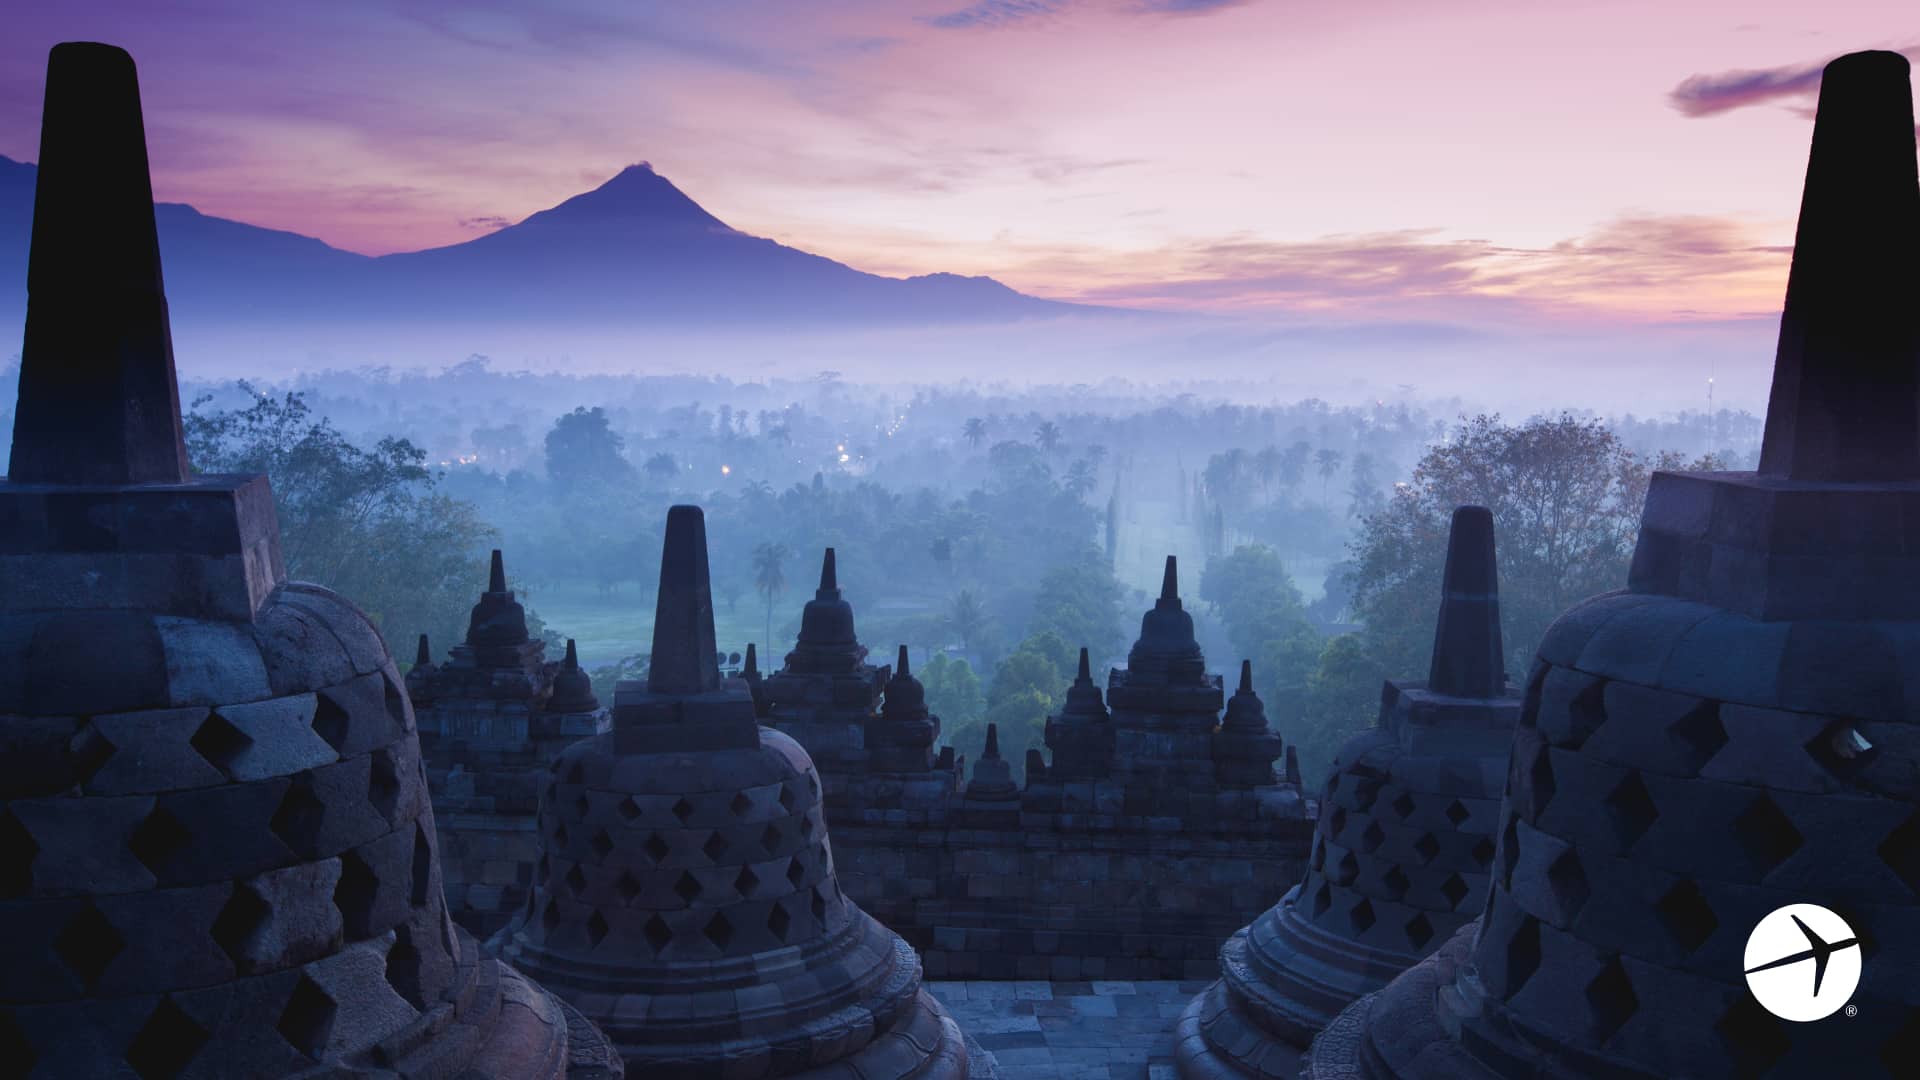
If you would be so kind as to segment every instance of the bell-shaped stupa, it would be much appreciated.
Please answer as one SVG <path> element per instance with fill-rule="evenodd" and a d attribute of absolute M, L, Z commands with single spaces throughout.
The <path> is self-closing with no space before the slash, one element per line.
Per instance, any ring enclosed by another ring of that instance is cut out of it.
<path fill-rule="evenodd" d="M 759 724 L 744 680 L 722 680 L 716 662 L 704 519 L 698 507 L 676 506 L 668 514 L 649 679 L 616 688 L 613 731 L 577 742 L 555 760 L 537 818 L 544 849 L 528 906 L 491 946 L 576 1005 L 611 1035 L 634 1075 L 653 1077 L 965 1077 L 991 1074 L 991 1058 L 971 1046 L 922 985 L 920 960 L 911 948 L 844 897 L 836 880 L 817 772 L 794 739 Z"/>
<path fill-rule="evenodd" d="M 272 494 L 265 476 L 193 476 L 185 455 L 135 68 L 120 48 L 68 42 L 50 53 L 29 274 L 29 307 L 9 482 L 0 485 L 0 823 L 0 1073 L 33 1078 L 359 1076 L 548 1078 L 620 1075 L 603 1038 L 576 1013 L 481 950 L 448 919 L 412 709 L 383 640 L 356 607 L 326 588 L 286 581 Z"/>
<path fill-rule="evenodd" d="M 1909 62 L 1897 53 L 1869 51 L 1833 60 L 1823 74 L 1759 471 L 1653 475 L 1627 589 L 1578 604 L 1548 629 L 1529 677 L 1513 748 L 1488 899 L 1479 922 L 1384 989 L 1344 1011 L 1312 1047 L 1312 1077 L 1913 1077 L 1920 1049 L 1920 753 L 1913 688 L 1920 683 L 1920 554 L 1909 523 L 1920 519 L 1920 211 Z M 1798 904 L 1804 930 L 1754 935 L 1763 918 Z"/>
<path fill-rule="evenodd" d="M 1468 505 L 1453 513 L 1429 679 L 1385 684 L 1378 724 L 1341 747 L 1321 802 L 1309 869 L 1303 881 L 1222 947 L 1222 977 L 1195 1000 L 1179 1024 L 1178 1065 L 1187 1078 L 1296 1077 L 1312 1037 L 1354 1000 L 1375 990 L 1437 948 L 1478 912 L 1485 898 L 1508 751 L 1521 702 L 1505 680 L 1491 513 Z"/>

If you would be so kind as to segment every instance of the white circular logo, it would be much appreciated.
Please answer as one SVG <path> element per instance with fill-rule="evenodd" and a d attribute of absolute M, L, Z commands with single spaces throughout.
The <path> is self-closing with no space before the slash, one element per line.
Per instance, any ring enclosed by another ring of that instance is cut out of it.
<path fill-rule="evenodd" d="M 1808 1022 L 1822 1019 L 1844 1007 L 1856 989 L 1862 972 L 1862 949 L 1853 929 L 1837 914 L 1821 906 L 1803 903 L 1781 907 L 1762 919 L 1749 936 L 1744 957 L 1746 984 L 1760 1005 L 1775 1016 L 1789 1021 Z"/>

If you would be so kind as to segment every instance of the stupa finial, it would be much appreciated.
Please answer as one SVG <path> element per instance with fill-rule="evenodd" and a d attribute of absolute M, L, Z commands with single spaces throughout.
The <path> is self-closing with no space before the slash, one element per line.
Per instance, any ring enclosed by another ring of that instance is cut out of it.
<path fill-rule="evenodd" d="M 1433 692 L 1459 697 L 1487 698 L 1501 695 L 1505 690 L 1504 649 L 1500 625 L 1494 531 L 1491 511 L 1484 507 L 1467 505 L 1456 508 L 1452 517 L 1443 583 L 1427 688 Z"/>
<path fill-rule="evenodd" d="M 693 695 L 716 690 L 720 687 L 703 511 L 697 506 L 679 505 L 669 508 L 664 538 L 647 690 L 655 694 Z"/>

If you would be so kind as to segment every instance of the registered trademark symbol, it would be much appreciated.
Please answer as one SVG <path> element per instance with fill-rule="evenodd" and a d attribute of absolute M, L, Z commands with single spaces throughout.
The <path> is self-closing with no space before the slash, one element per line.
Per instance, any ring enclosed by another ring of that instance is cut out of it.
<path fill-rule="evenodd" d="M 1857 1007 L 1852 1004 L 1848 1004 L 1844 1009 L 1845 1015 L 1850 1018 L 1856 1016 L 1858 1011 Z"/>

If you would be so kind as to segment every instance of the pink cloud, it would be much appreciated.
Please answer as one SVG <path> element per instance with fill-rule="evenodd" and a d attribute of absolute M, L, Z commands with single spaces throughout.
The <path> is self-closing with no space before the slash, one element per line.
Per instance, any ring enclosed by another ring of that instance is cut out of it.
<path fill-rule="evenodd" d="M 1794 102 L 1811 97 L 1818 89 L 1826 59 L 1815 63 L 1694 75 L 1684 80 L 1669 93 L 1669 103 L 1684 115 L 1691 117 L 1706 117 L 1744 107 L 1779 102 Z M 1920 45 L 1898 50 L 1911 58 L 1920 55 Z M 1795 111 L 1812 112 L 1808 107 L 1795 105 Z"/>

